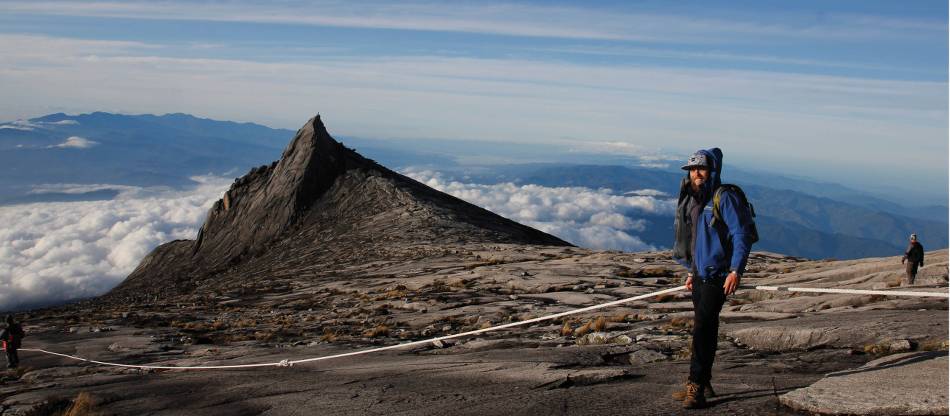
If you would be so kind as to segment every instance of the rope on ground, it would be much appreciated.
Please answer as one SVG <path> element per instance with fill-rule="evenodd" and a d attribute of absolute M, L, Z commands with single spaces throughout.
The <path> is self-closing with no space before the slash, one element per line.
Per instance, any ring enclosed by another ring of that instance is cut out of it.
<path fill-rule="evenodd" d="M 894 296 L 917 297 L 931 297 L 950 298 L 950 294 L 946 291 L 938 292 L 919 292 L 892 290 L 872 290 L 850 289 L 818 288 L 782 287 L 776 286 L 748 286 L 742 285 L 739 289 L 751 289 L 767 291 L 786 291 L 791 292 L 814 293 L 854 294 L 859 295 L 875 295 Z"/>
<path fill-rule="evenodd" d="M 131 365 L 93 360 L 71 355 L 31 348 L 22 348 L 18 351 L 37 352 L 107 366 L 142 369 L 179 370 L 201 370 L 270 367 L 290 367 L 296 364 L 327 360 L 423 345 L 445 340 L 470 336 L 544 321 L 610 307 L 634 301 L 683 290 L 686 286 L 678 286 L 659 291 L 559 313 L 466 332 L 399 344 L 326 356 L 295 360 L 286 359 L 276 362 L 232 365 L 186 366 Z M 806 288 L 768 286 L 753 286 L 743 285 L 738 289 L 746 289 L 811 293 L 824 293 L 870 295 L 950 298 L 950 293 L 945 291 L 939 292 L 924 292 L 877 290 Z"/>

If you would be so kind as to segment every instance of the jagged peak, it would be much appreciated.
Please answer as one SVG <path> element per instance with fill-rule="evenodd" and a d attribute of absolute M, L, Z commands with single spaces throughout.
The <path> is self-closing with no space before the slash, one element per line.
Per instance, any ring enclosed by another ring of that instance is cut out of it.
<path fill-rule="evenodd" d="M 194 246 L 193 254 L 216 263 L 225 261 L 248 252 L 258 251 L 292 225 L 325 193 L 346 170 L 361 167 L 367 168 L 379 166 L 344 146 L 331 137 L 318 114 L 307 121 L 297 132 L 283 152 L 280 159 L 271 164 L 253 168 L 248 174 L 236 179 L 230 188 L 213 206 Z"/>

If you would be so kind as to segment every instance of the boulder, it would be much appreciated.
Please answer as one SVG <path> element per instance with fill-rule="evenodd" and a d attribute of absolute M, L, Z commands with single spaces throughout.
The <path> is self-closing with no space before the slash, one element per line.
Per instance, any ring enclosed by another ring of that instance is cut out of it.
<path fill-rule="evenodd" d="M 794 390 L 779 397 L 781 403 L 797 410 L 826 415 L 878 415 L 882 416 L 903 415 L 944 415 L 948 413 L 948 358 L 946 352 L 917 352 L 891 355 L 868 363 L 859 368 L 832 373 L 808 387 Z"/>

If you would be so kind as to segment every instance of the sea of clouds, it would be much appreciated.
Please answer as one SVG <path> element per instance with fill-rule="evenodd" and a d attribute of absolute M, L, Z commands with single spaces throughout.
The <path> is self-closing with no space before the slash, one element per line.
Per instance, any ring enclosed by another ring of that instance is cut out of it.
<path fill-rule="evenodd" d="M 0 310 L 14 310 L 51 304 L 103 294 L 121 282 L 151 250 L 163 243 L 177 239 L 194 239 L 213 201 L 219 199 L 230 183 L 231 179 L 210 176 L 192 178 L 197 184 L 188 190 L 95 184 L 79 185 L 52 184 L 35 188 L 36 193 L 82 193 L 111 188 L 119 193 L 114 199 L 102 201 L 35 203 L 0 207 L 0 278 Z M 485 185 L 448 180 L 439 172 L 409 168 L 402 173 L 434 188 L 478 205 L 511 219 L 531 226 L 583 247 L 632 251 L 657 250 L 636 235 L 645 228 L 645 220 L 636 218 L 638 214 L 672 215 L 675 203 L 660 191 L 644 190 L 617 195 L 606 189 L 597 190 L 580 187 L 549 187 L 508 183 Z"/>
<path fill-rule="evenodd" d="M 608 189 L 593 189 L 582 187 L 548 187 L 536 185 L 520 185 L 512 183 L 488 184 L 464 183 L 448 179 L 440 172 L 410 167 L 405 169 L 402 173 L 433 188 L 487 209 L 505 217 L 541 230 L 579 246 L 596 249 L 632 251 L 645 251 L 659 249 L 636 236 L 646 227 L 645 219 L 637 219 L 637 214 L 673 215 L 676 203 L 662 192 L 654 190 L 631 191 L 619 196 Z"/>
<path fill-rule="evenodd" d="M 0 207 L 0 297 L 0 310 L 12 310 L 99 295 L 111 289 L 125 278 L 150 251 L 162 243 L 177 239 L 194 239 L 210 205 L 229 187 L 230 180 L 218 177 L 194 177 L 196 184 L 191 190 L 100 185 L 59 185 L 44 187 L 39 193 L 53 191 L 70 193 L 109 188 L 120 192 L 113 200 L 74 202 L 38 203 Z"/>

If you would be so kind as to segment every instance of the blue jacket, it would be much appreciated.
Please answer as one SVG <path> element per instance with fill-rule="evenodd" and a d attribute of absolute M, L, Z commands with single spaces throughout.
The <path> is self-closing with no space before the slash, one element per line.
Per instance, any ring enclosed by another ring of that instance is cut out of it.
<path fill-rule="evenodd" d="M 721 196 L 720 205 L 721 221 L 713 221 L 712 196 L 717 188 L 721 185 L 722 153 L 718 147 L 702 151 L 716 164 L 710 172 L 710 179 L 704 184 L 705 192 L 709 197 L 703 210 L 691 232 L 696 232 L 695 250 L 690 259 L 681 252 L 684 246 L 682 233 L 677 231 L 676 244 L 681 250 L 674 249 L 674 257 L 683 267 L 691 268 L 690 260 L 695 263 L 698 278 L 704 281 L 713 278 L 722 277 L 732 271 L 737 271 L 740 275 L 744 273 L 751 247 L 753 236 L 752 232 L 753 220 L 751 213 L 747 206 L 743 205 L 735 193 L 725 188 Z M 687 171 L 687 178 L 682 182 L 675 228 L 679 229 L 683 219 L 685 205 L 682 198 L 688 197 L 687 188 L 689 184 Z M 684 237 L 688 240 L 688 234 Z"/>

